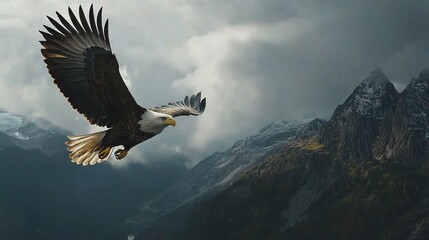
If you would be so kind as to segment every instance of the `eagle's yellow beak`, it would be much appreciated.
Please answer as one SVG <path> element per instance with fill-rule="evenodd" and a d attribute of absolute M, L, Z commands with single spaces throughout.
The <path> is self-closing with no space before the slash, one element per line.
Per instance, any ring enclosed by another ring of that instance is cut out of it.
<path fill-rule="evenodd" d="M 168 125 L 172 125 L 174 128 L 176 126 L 176 122 L 174 118 L 170 118 L 172 119 L 167 119 L 166 122 Z"/>

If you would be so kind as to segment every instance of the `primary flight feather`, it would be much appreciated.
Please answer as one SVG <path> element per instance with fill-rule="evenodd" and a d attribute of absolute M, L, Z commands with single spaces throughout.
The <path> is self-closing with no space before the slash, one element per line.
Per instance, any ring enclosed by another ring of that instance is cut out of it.
<path fill-rule="evenodd" d="M 40 42 L 44 47 L 41 51 L 50 74 L 53 78 L 55 83 L 74 109 L 85 116 L 91 124 L 109 128 L 108 130 L 90 134 L 77 136 L 69 136 L 69 141 L 66 141 L 72 162 L 86 166 L 106 161 L 115 147 L 121 145 L 125 147 L 114 152 L 117 159 L 123 159 L 132 147 L 161 133 L 165 127 L 177 125 L 174 117 L 191 115 L 198 116 L 204 112 L 206 104 L 206 99 L 201 99 L 201 93 L 187 97 L 182 101 L 172 102 L 159 107 L 147 108 L 138 105 L 121 77 L 117 60 L 111 49 L 108 32 L 108 19 L 103 26 L 102 19 L 102 7 L 95 18 L 92 4 L 87 19 L 81 6 L 79 8 L 79 20 L 75 15 L 72 10 L 68 8 L 71 24 L 62 15 L 56 12 L 59 22 L 48 16 L 47 17 L 54 27 L 44 26 L 46 31 L 40 31 L 45 40 Z"/>

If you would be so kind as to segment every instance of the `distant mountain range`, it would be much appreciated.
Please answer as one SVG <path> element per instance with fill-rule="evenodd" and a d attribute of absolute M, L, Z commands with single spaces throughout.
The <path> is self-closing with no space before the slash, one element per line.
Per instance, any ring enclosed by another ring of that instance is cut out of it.
<path fill-rule="evenodd" d="M 36 149 L 41 151 L 47 155 L 52 156 L 63 151 L 65 145 L 64 143 L 66 139 L 65 136 L 69 132 L 58 128 L 52 127 L 48 130 L 42 128 L 38 126 L 33 122 L 24 117 L 6 112 L 0 110 L 0 148 L 2 144 L 10 144 L 18 146 L 28 150 L 32 149 Z"/>
<path fill-rule="evenodd" d="M 150 164 L 131 164 L 124 168 L 116 169 L 109 164 L 103 164 L 89 168 L 82 167 L 71 163 L 64 143 L 67 139 L 65 135 L 66 131 L 56 128 L 44 129 L 24 117 L 5 112 L 0 112 L 0 239 L 15 240 L 51 240 L 62 239 L 66 240 L 85 239 L 127 239 L 127 231 L 121 227 L 124 219 L 138 210 L 139 202 L 153 198 L 172 184 L 188 170 L 184 166 L 170 162 L 162 162 Z"/>
<path fill-rule="evenodd" d="M 238 142 L 226 152 L 216 153 L 196 166 L 180 181 L 160 197 L 143 204 L 143 216 L 133 220 L 142 229 L 137 239 L 329 239 L 429 239 L 429 70 L 423 70 L 417 78 L 413 79 L 403 92 L 398 93 L 392 84 L 380 70 L 374 70 L 353 92 L 344 103 L 338 106 L 328 122 L 319 121 L 281 124 L 280 130 L 267 131 L 284 134 L 260 134 Z"/>

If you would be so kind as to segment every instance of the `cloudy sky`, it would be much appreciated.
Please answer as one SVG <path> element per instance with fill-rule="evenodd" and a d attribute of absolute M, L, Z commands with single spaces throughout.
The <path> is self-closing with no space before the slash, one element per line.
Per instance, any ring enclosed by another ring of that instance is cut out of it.
<path fill-rule="evenodd" d="M 147 161 L 158 159 L 181 161 L 189 165 L 216 151 L 223 150 L 239 139 L 254 133 L 269 122 L 290 119 L 329 118 L 333 111 L 374 68 L 380 67 L 393 83 L 401 89 L 424 68 L 429 68 L 429 1 L 363 1 L 331 0 L 327 1 L 307 0 L 300 1 L 276 0 L 210 0 L 69 1 L 43 0 L 38 1 L 12 0 L 0 0 L 0 108 L 34 118 L 44 118 L 63 128 L 80 135 L 98 129 L 87 125 L 86 120 L 71 108 L 55 86 L 47 72 L 40 51 L 41 36 L 38 32 L 44 24 L 49 25 L 46 15 L 54 16 L 56 10 L 66 15 L 68 6 L 77 11 L 79 3 L 87 10 L 92 1 L 96 10 L 103 5 L 103 16 L 109 18 L 111 46 L 121 66 L 121 71 L 137 101 L 144 106 L 157 106 L 199 91 L 208 99 L 206 112 L 199 118 L 181 117 L 176 128 L 167 128 L 161 135 L 138 147 L 130 153 L 132 158 Z"/>

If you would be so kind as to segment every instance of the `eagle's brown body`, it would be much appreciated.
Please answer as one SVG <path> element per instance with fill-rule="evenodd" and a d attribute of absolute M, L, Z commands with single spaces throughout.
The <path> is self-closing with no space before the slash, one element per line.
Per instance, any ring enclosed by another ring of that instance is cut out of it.
<path fill-rule="evenodd" d="M 157 134 L 145 132 L 142 132 L 138 123 L 140 116 L 142 116 L 146 110 L 142 108 L 141 109 L 137 109 L 128 115 L 123 116 L 123 120 L 116 123 L 111 129 L 107 130 L 102 142 L 102 147 L 112 147 L 120 145 L 124 145 L 124 150 L 128 151 L 129 150 L 136 145 L 149 139 L 155 136 Z"/>
<path fill-rule="evenodd" d="M 79 8 L 79 20 L 69 7 L 70 24 L 63 16 L 57 12 L 57 16 L 62 24 L 49 17 L 48 18 L 55 28 L 44 26 L 48 32 L 40 31 L 45 40 L 40 42 L 44 47 L 41 51 L 50 74 L 54 79 L 55 83 L 74 109 L 85 116 L 91 124 L 109 128 L 105 131 L 79 136 L 69 136 L 70 140 L 67 144 L 73 162 L 85 165 L 98 163 L 106 160 L 115 146 L 123 145 L 124 149 L 120 149 L 115 152 L 115 156 L 119 159 L 123 158 L 132 147 L 160 133 L 167 126 L 176 124 L 174 117 L 186 115 L 199 115 L 203 113 L 205 108 L 205 99 L 201 99 L 201 94 L 194 95 L 190 98 L 186 97 L 183 101 L 172 102 L 166 105 L 149 109 L 138 105 L 120 75 L 118 62 L 111 50 L 108 32 L 108 20 L 103 27 L 101 8 L 95 19 L 93 9 L 91 4 L 88 20 L 84 13 L 82 7 Z"/>

